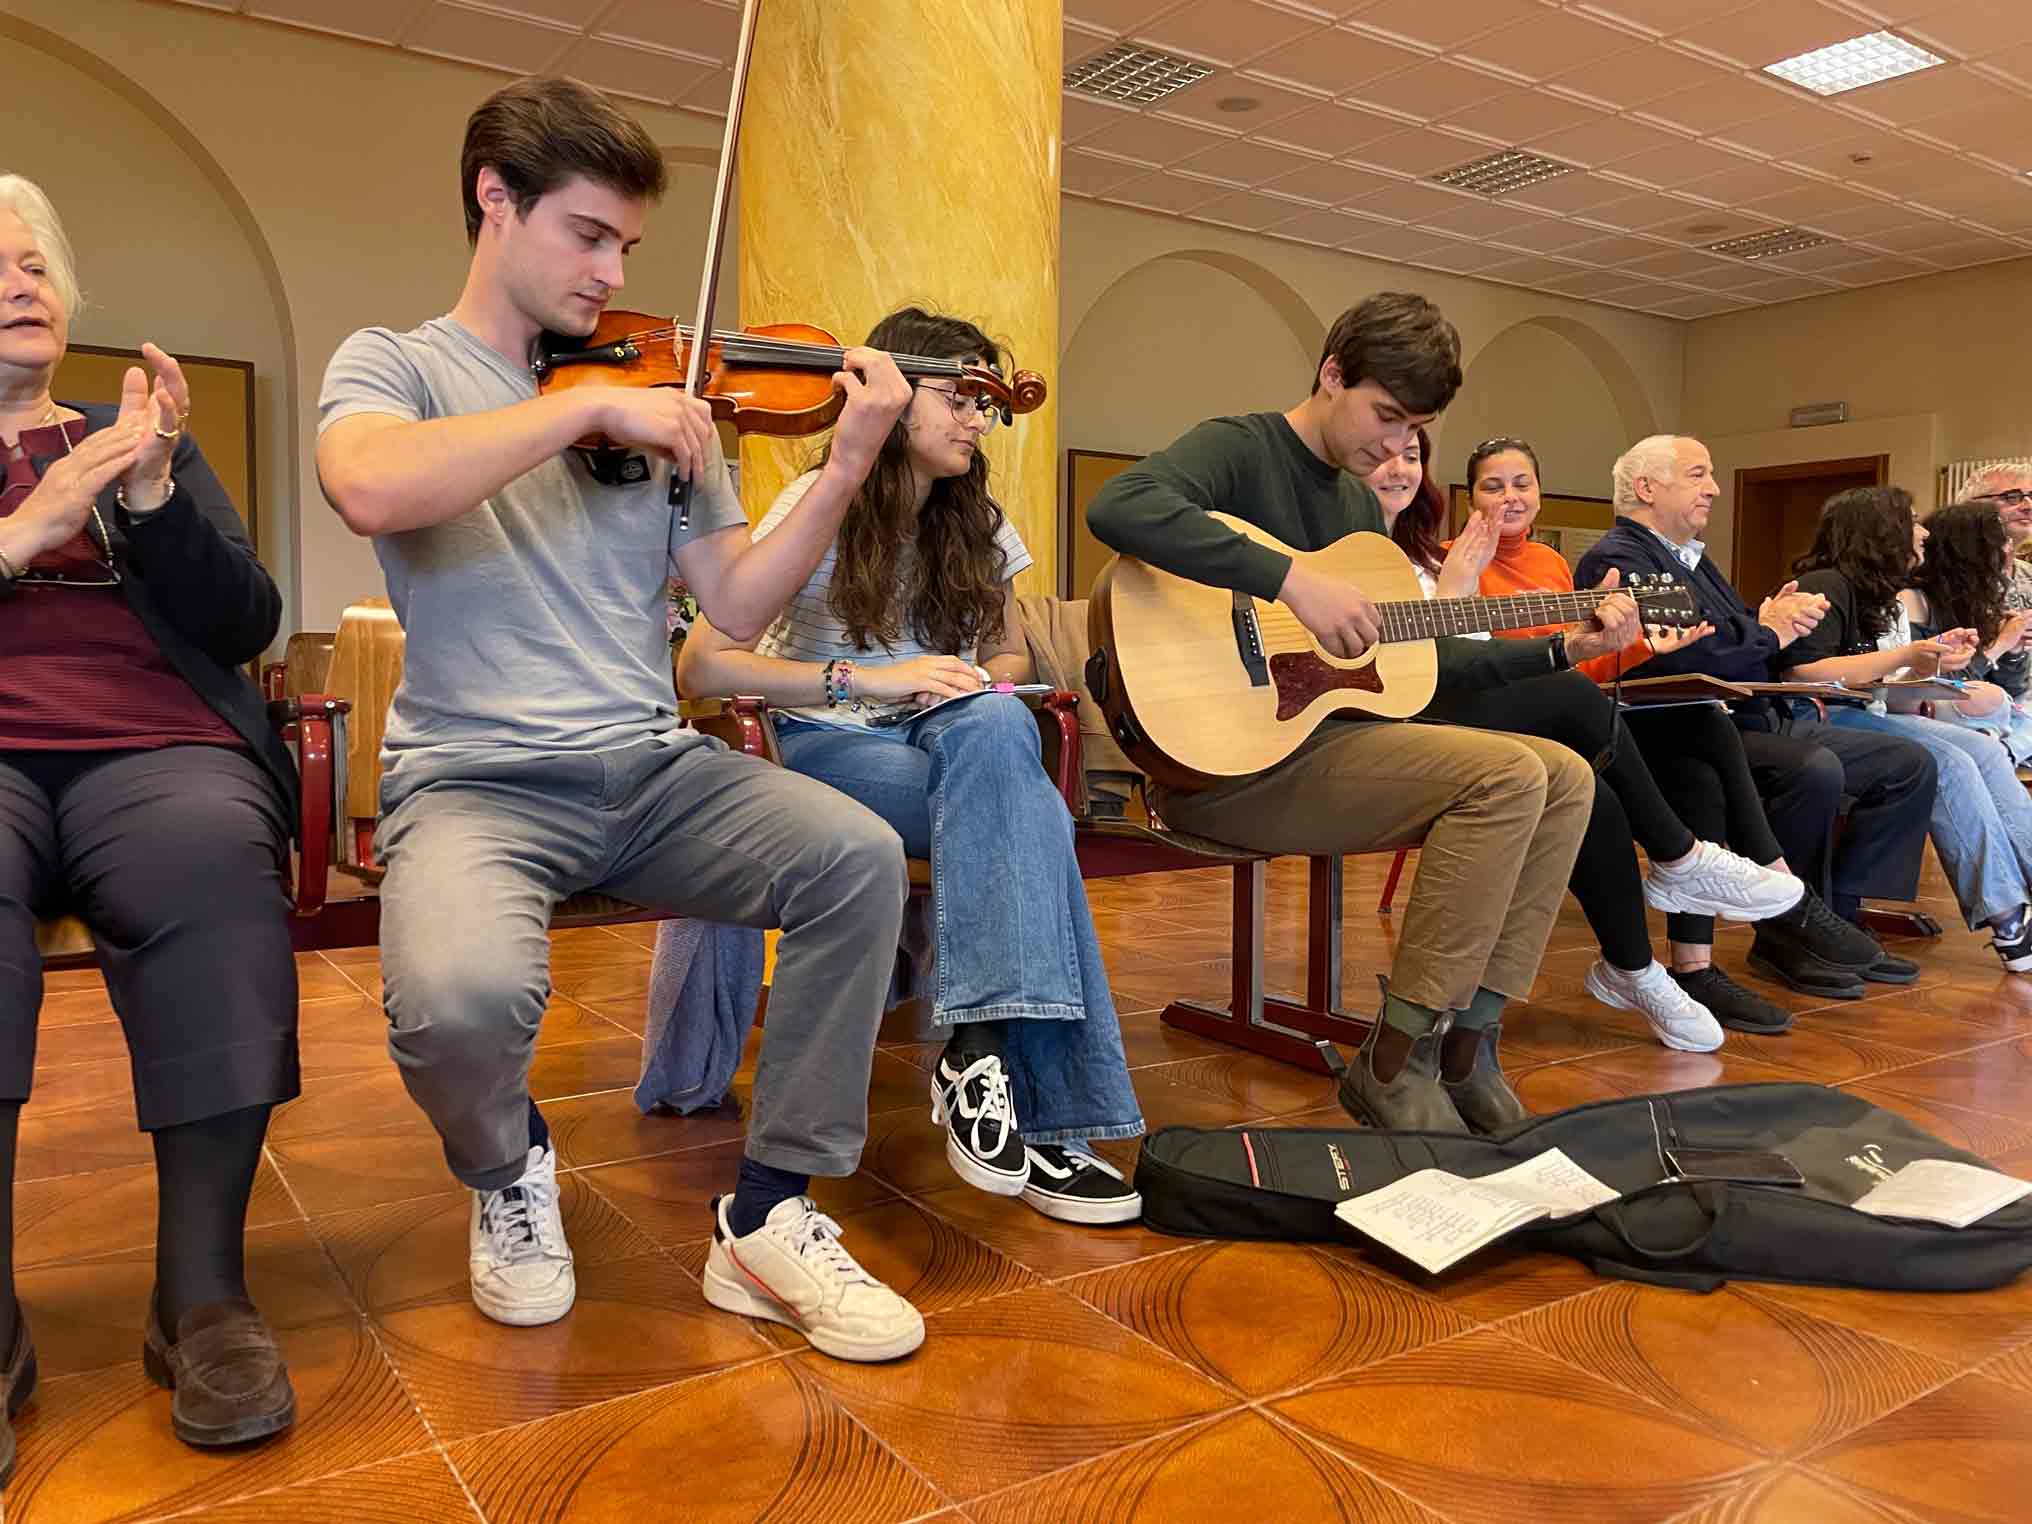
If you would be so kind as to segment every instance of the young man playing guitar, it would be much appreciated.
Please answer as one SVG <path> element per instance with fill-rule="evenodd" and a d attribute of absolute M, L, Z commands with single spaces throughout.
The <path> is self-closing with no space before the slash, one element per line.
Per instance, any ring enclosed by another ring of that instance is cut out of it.
<path fill-rule="evenodd" d="M 462 167 L 472 265 L 456 308 L 407 333 L 365 328 L 340 347 L 325 377 L 317 464 L 324 490 L 351 529 L 372 537 L 407 637 L 405 670 L 389 716 L 378 845 L 384 867 L 382 960 L 391 1049 L 408 1090 L 438 1130 L 452 1171 L 471 1190 L 470 1277 L 475 1305 L 500 1323 L 540 1325 L 565 1316 L 576 1294 L 549 1131 L 530 1097 L 527 1075 L 550 988 L 548 922 L 558 900 L 590 887 L 657 909 L 783 931 L 739 1184 L 716 1202 L 704 1294 L 719 1307 L 794 1325 L 825 1353 L 855 1361 L 895 1358 L 922 1343 L 923 1321 L 909 1303 L 859 1268 L 805 1193 L 809 1175 L 850 1175 L 864 1143 L 872 1050 L 894 959 L 906 885 L 901 841 L 874 813 L 810 778 L 738 755 L 679 726 L 664 618 L 668 569 L 673 560 L 715 625 L 756 636 L 812 573 L 912 392 L 886 354 L 854 348 L 836 381 L 847 394 L 826 468 L 773 536 L 752 543 L 704 401 L 677 390 L 580 387 L 541 397 L 529 364 L 541 333 L 590 333 L 665 182 L 661 153 L 642 127 L 584 86 L 534 78 L 498 91 L 469 120 Z M 572 445 L 596 433 L 634 453 L 630 469 L 597 478 Z M 688 527 L 671 506 L 672 473 L 694 484 Z"/>
<path fill-rule="evenodd" d="M 1332 718 L 1283 763 L 1197 791 L 1158 788 L 1158 808 L 1169 825 L 1250 849 L 1291 854 L 1350 854 L 1424 843 L 1379 1021 L 1340 1087 L 1344 1106 L 1372 1126 L 1425 1130 L 1494 1130 L 1526 1114 L 1500 1072 L 1497 1045 L 1504 1002 L 1528 995 L 1594 803 L 1596 779 L 1585 759 L 1551 740 L 1450 727 Z M 1287 412 L 1212 419 L 1112 480 L 1088 509 L 1091 529 L 1108 546 L 1183 578 L 1285 605 L 1330 657 L 1357 657 L 1378 639 L 1378 611 L 1367 596 L 1217 522 L 1214 511 L 1248 521 L 1300 550 L 1314 551 L 1357 531 L 1383 532 L 1380 506 L 1360 475 L 1396 453 L 1450 402 L 1461 381 L 1459 335 L 1433 305 L 1417 295 L 1382 293 L 1343 314 L 1330 331 L 1309 397 Z M 1592 625 L 1544 639 L 1438 642 L 1440 688 L 1494 686 L 1562 669 L 1625 646 L 1638 634 L 1638 611 L 1628 596 L 1606 593 Z"/>

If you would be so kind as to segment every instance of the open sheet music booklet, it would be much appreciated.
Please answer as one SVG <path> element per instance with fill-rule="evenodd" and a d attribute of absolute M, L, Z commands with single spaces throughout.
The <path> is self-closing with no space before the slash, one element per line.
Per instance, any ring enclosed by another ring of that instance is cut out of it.
<path fill-rule="evenodd" d="M 1854 1209 L 1874 1215 L 1932 1221 L 1957 1229 L 1965 1228 L 2031 1193 L 2032 1182 L 1985 1168 L 1949 1160 L 1932 1159 L 1909 1162 L 1854 1203 Z"/>
<path fill-rule="evenodd" d="M 1505 1171 L 1471 1179 L 1437 1169 L 1421 1170 L 1382 1188 L 1340 1203 L 1335 1215 L 1360 1232 L 1436 1274 L 1475 1251 L 1540 1218 L 1570 1216 L 1618 1199 L 1619 1193 L 1585 1171 L 1557 1147 Z"/>

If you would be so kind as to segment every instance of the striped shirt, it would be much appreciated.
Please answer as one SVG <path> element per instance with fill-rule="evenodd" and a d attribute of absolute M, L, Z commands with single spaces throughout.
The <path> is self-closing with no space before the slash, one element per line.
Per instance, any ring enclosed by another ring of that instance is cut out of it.
<path fill-rule="evenodd" d="M 953 655 L 972 663 L 975 649 L 944 653 L 922 643 L 916 630 L 906 627 L 895 646 L 878 643 L 872 651 L 854 646 L 828 600 L 837 554 L 837 544 L 828 548 L 811 577 L 757 643 L 756 653 L 765 657 L 821 664 L 841 658 L 859 663 L 900 661 L 927 655 Z M 886 706 L 857 702 L 842 707 L 789 707 L 784 711 L 795 717 L 848 728 L 867 727 L 873 715 Z M 814 470 L 789 483 L 752 533 L 757 541 L 775 530 L 820 475 Z M 995 535 L 1004 557 L 1003 580 L 1007 581 L 1032 564 L 1032 558 L 1013 525 L 1002 514 Z M 908 586 L 914 549 L 906 543 L 898 555 L 898 586 Z"/>

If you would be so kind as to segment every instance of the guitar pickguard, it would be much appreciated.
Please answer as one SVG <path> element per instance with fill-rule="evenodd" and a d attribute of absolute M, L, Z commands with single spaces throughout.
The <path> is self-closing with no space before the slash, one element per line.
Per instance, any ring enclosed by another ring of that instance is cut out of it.
<path fill-rule="evenodd" d="M 1357 690 L 1380 694 L 1384 691 L 1383 682 L 1372 661 L 1359 668 L 1347 669 L 1332 665 L 1311 652 L 1274 654 L 1269 659 L 1270 676 L 1277 695 L 1276 720 L 1285 721 L 1299 714 L 1324 693 L 1337 690 Z"/>

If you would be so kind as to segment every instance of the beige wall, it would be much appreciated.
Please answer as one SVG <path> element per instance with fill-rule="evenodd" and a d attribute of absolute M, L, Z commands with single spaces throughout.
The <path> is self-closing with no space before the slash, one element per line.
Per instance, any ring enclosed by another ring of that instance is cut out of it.
<path fill-rule="evenodd" d="M 1413 289 L 1432 297 L 1462 332 L 1466 374 L 1460 397 L 1435 429 L 1436 475 L 1457 481 L 1471 445 L 1495 432 L 1521 432 L 1540 447 L 1549 489 L 1605 497 L 1609 468 L 1625 443 L 1679 416 L 1685 326 L 1673 321 L 1069 198 L 1063 217 L 1061 447 L 1146 454 L 1210 415 L 1288 407 L 1304 396 L 1327 328 L 1340 312 L 1375 290 Z"/>
<path fill-rule="evenodd" d="M 316 399 L 326 360 L 348 332 L 371 323 L 405 328 L 452 306 L 468 259 L 456 189 L 457 155 L 466 115 L 503 77 L 473 68 L 184 7 L 125 0 L 9 0 L 0 23 L 0 98 L 8 99 L 8 145 L 43 182 L 71 224 L 97 308 L 75 334 L 79 341 L 131 345 L 143 338 L 255 362 L 262 371 L 261 453 L 273 547 L 287 547 L 293 559 L 268 558 L 290 599 L 286 628 L 332 628 L 345 603 L 383 587 L 369 544 L 349 534 L 317 492 L 312 458 Z M 643 107 L 637 114 L 678 161 L 670 194 L 631 261 L 624 305 L 669 313 L 694 304 L 719 130 L 707 119 Z M 735 317 L 731 258 L 724 270 L 722 321 Z M 21 93 L 50 107 L 46 121 L 16 108 Z M 286 532 L 292 502 L 299 529 Z"/>
<path fill-rule="evenodd" d="M 1891 478 L 1931 509 L 1938 466 L 1960 459 L 2032 453 L 2032 321 L 2032 259 L 2025 259 L 1701 320 L 1686 330 L 1684 430 L 1708 441 L 1727 490 L 1737 469 L 1881 453 L 1891 455 Z M 1793 430 L 1786 417 L 1794 406 L 1823 401 L 1847 401 L 1851 423 Z M 1718 509 L 1713 531 L 1722 565 L 1733 536 L 1733 504 Z"/>

